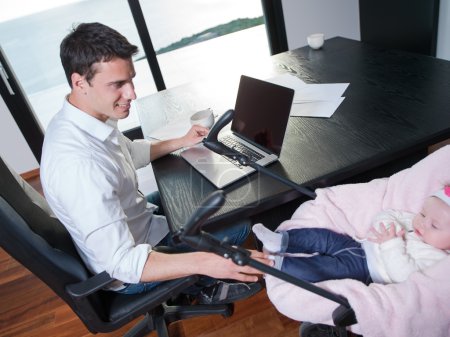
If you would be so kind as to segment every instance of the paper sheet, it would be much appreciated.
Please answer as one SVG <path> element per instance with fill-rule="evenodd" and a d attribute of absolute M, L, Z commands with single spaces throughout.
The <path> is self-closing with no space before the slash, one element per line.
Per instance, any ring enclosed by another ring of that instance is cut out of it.
<path fill-rule="evenodd" d="M 341 97 L 347 88 L 349 84 L 347 83 L 329 83 L 324 84 L 307 84 L 301 88 L 296 90 L 294 96 L 294 103 L 302 102 L 315 101 L 321 101 L 334 100 Z"/>
<path fill-rule="evenodd" d="M 323 117 L 328 118 L 332 116 L 344 99 L 346 97 L 341 97 L 337 99 L 329 101 L 320 101 L 304 103 L 293 103 L 291 109 L 290 115 L 296 117 L 302 116 L 305 117 Z"/>
<path fill-rule="evenodd" d="M 279 85 L 291 88 L 295 90 L 294 98 L 291 110 L 291 116 L 318 117 L 330 118 L 342 102 L 345 97 L 341 97 L 349 85 L 349 83 L 336 83 L 314 84 L 307 84 L 297 77 L 287 73 L 266 80 Z"/>

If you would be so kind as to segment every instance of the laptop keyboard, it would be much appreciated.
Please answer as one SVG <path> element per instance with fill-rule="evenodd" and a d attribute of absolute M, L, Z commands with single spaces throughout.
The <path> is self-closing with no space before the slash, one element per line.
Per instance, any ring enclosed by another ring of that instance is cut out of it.
<path fill-rule="evenodd" d="M 225 145 L 248 157 L 251 162 L 256 162 L 264 157 L 265 156 L 261 154 L 252 149 L 236 140 L 234 137 L 230 136 L 226 136 L 220 139 L 220 141 Z M 236 164 L 236 161 L 232 160 L 230 160 L 238 166 L 241 166 L 238 164 Z"/>

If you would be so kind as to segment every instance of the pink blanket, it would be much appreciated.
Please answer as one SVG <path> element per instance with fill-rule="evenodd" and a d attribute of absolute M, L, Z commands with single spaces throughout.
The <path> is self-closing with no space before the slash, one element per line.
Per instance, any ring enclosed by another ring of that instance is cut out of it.
<path fill-rule="evenodd" d="M 333 280 L 317 283 L 318 286 L 328 289 L 347 298 L 356 315 L 358 323 L 350 327 L 351 330 L 366 337 L 407 336 L 450 337 L 450 257 L 422 272 L 413 273 L 405 282 L 387 285 L 373 284 L 367 286 L 355 280 Z M 385 179 L 377 179 L 367 183 L 342 185 L 324 189 L 317 189 L 317 199 L 302 204 L 293 215 L 292 219 L 282 223 L 278 229 L 286 229 L 300 227 L 325 227 L 357 237 L 365 237 L 374 215 L 383 209 L 392 208 L 418 213 L 424 199 L 446 183 L 450 183 L 450 144 L 433 153 L 413 166 Z M 280 312 L 294 320 L 328 324 L 333 325 L 331 315 L 337 304 L 268 275 L 266 281 L 269 298 Z"/>

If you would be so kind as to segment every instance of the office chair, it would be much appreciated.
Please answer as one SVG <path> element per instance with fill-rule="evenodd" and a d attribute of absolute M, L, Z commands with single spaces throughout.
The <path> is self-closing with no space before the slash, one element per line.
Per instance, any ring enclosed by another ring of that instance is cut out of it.
<path fill-rule="evenodd" d="M 102 290 L 105 286 L 114 281 L 105 271 L 94 276 L 89 272 L 77 252 L 69 234 L 61 223 L 37 205 L 45 205 L 45 199 L 17 175 L 12 172 L 0 157 L 0 244 L 3 249 L 44 282 L 60 297 L 67 303 L 91 333 L 104 333 L 116 330 L 138 317 L 146 316 L 124 336 L 143 336 L 153 330 L 161 337 L 168 336 L 167 325 L 172 322 L 191 317 L 215 314 L 220 314 L 226 317 L 233 314 L 233 304 L 223 305 L 169 305 L 167 300 L 183 297 L 182 290 L 195 283 L 199 276 L 195 275 L 165 282 L 147 293 L 132 295 L 121 294 Z"/>

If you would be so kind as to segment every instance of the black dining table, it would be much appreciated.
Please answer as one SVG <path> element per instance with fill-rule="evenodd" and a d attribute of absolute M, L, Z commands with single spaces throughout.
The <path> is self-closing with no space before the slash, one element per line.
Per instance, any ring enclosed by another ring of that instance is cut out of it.
<path fill-rule="evenodd" d="M 306 83 L 350 83 L 343 95 L 345 99 L 330 118 L 290 117 L 279 160 L 268 167 L 270 171 L 312 190 L 338 184 L 363 182 L 374 178 L 386 176 L 411 165 L 425 156 L 430 145 L 450 138 L 450 62 L 433 57 L 396 50 L 385 49 L 342 37 L 326 39 L 324 46 L 318 50 L 305 47 L 270 56 L 270 69 L 261 69 L 261 73 L 274 75 L 288 73 L 297 77 Z M 222 112 L 234 107 L 237 83 L 230 84 L 218 78 L 208 82 L 195 82 L 169 89 L 141 98 L 136 102 L 144 136 L 150 137 L 150 130 L 207 106 Z M 224 205 L 206 221 L 206 226 L 220 226 L 245 217 L 255 217 L 278 212 L 280 220 L 289 218 L 293 209 L 306 199 L 300 192 L 273 178 L 260 173 L 255 173 L 223 189 L 226 197 Z M 171 229 L 177 231 L 210 193 L 217 189 L 191 167 L 180 155 L 180 150 L 152 162 L 162 201 Z M 291 205 L 289 209 L 282 208 L 286 205 Z"/>

